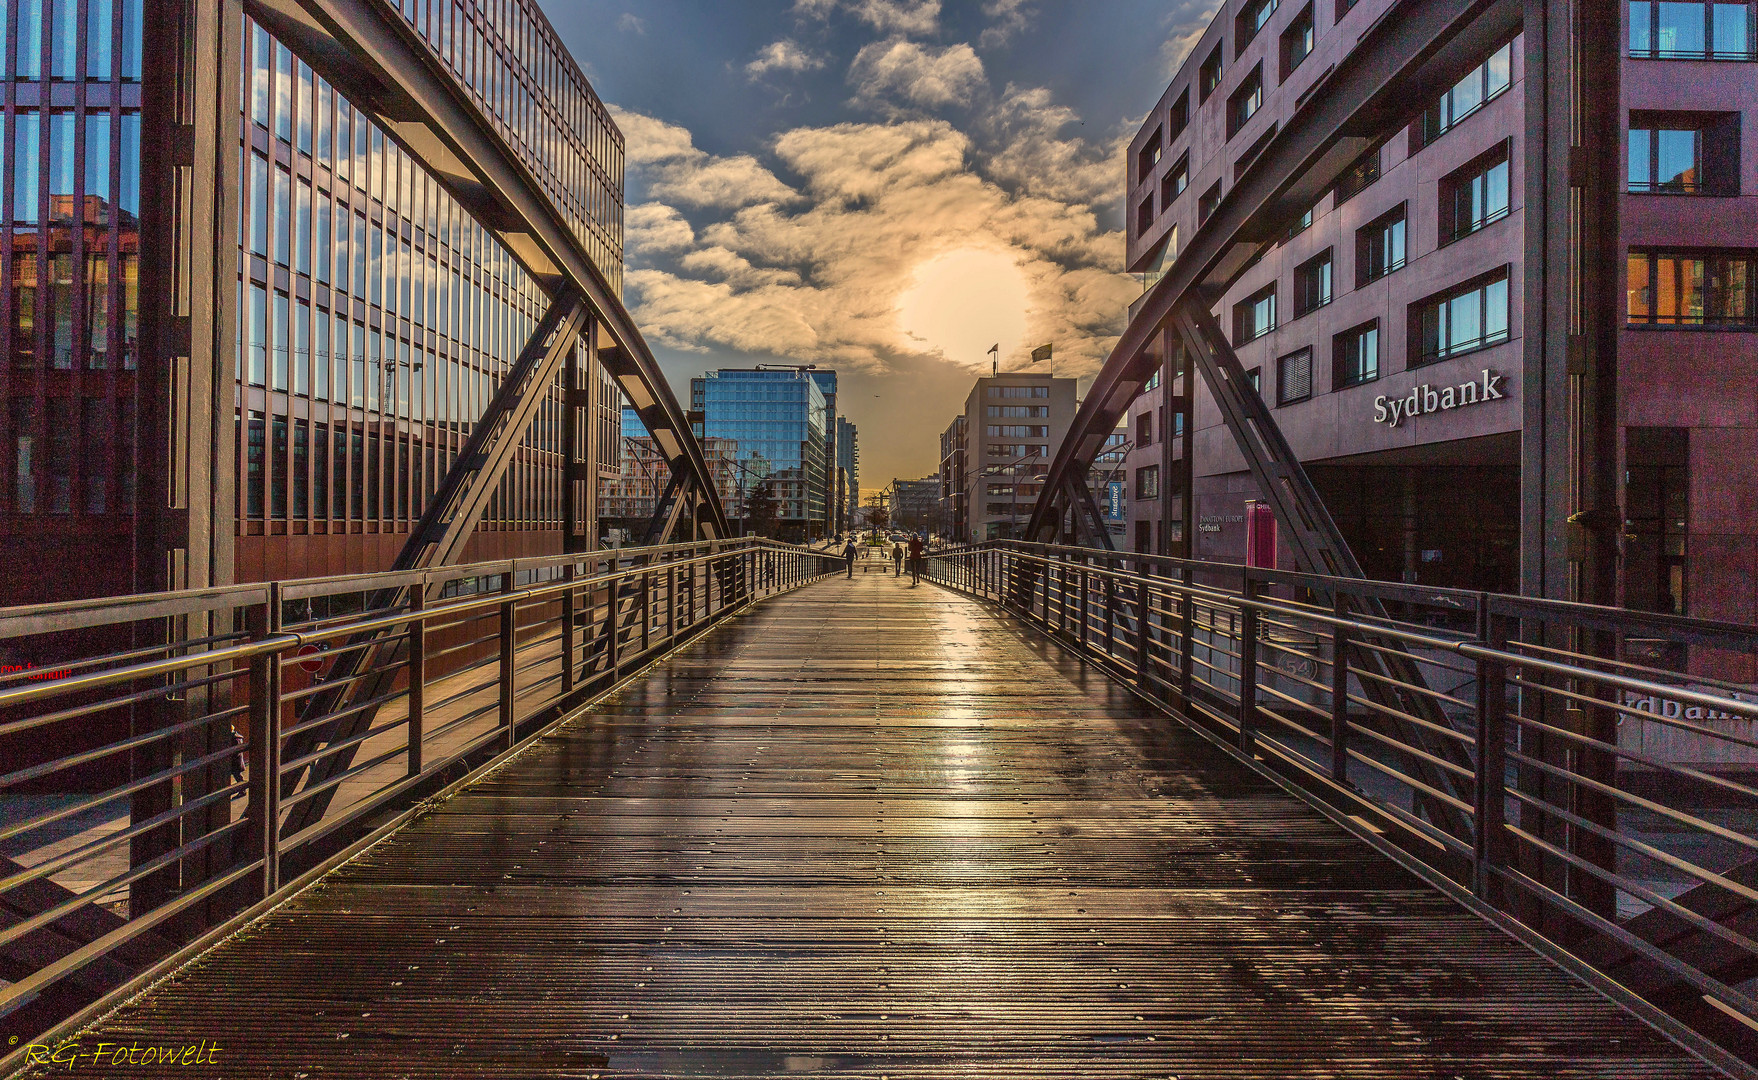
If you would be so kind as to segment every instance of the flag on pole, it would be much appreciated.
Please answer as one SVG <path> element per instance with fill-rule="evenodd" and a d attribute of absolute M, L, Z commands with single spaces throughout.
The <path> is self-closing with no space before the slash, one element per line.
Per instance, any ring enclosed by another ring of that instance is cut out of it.
<path fill-rule="evenodd" d="M 992 362 L 992 376 L 998 375 L 998 354 L 999 346 L 997 342 L 986 353 L 991 356 Z"/>
<path fill-rule="evenodd" d="M 1033 350 L 1030 355 L 1030 361 L 1033 363 L 1043 360 L 1047 360 L 1051 359 L 1053 350 L 1051 344 L 1045 344 Z"/>

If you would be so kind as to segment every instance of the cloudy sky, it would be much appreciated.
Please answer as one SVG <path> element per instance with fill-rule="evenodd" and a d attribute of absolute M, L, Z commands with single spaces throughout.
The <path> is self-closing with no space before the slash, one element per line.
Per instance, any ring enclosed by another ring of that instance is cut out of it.
<path fill-rule="evenodd" d="M 997 342 L 1003 370 L 1026 366 L 1033 346 L 1053 344 L 1056 375 L 1091 375 L 1114 343 L 1140 285 L 1123 272 L 1123 150 L 1215 7 L 1212 0 L 545 0 L 546 11 L 625 132 L 627 158 L 625 299 L 683 401 L 689 378 L 709 369 L 767 362 L 831 366 L 841 374 L 839 410 L 859 425 L 863 490 L 931 473 L 938 467 L 938 435 L 957 413 Z"/>

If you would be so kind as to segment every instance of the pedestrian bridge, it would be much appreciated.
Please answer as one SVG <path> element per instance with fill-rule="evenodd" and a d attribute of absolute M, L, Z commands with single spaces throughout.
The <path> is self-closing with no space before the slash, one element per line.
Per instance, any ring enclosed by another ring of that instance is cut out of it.
<path fill-rule="evenodd" d="M 15 651 L 58 642 L 63 652 L 10 676 L 0 693 L 6 753 L 0 940 L 12 1066 L 29 1075 L 189 1075 L 188 1051 L 225 1076 L 1498 1077 L 1697 1077 L 1750 1074 L 1751 789 L 1739 768 L 1662 763 L 1647 742 L 1599 744 L 1581 716 L 1538 745 L 1552 701 L 1666 724 L 1738 748 L 1751 707 L 1713 678 L 1547 646 L 1567 621 L 1634 616 L 1064 549 L 997 544 L 935 555 L 922 584 L 799 549 L 744 542 L 0 611 L 0 631 Z M 1709 656 L 1751 630 L 1651 619 L 1616 631 Z M 141 640 L 143 625 L 176 630 L 175 648 Z"/>

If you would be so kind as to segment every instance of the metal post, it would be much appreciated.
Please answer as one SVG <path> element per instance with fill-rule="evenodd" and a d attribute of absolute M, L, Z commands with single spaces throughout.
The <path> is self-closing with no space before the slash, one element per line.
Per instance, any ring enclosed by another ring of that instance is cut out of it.
<path fill-rule="evenodd" d="M 1481 656 L 1476 664 L 1477 686 L 1476 734 L 1477 750 L 1474 817 L 1475 860 L 1474 891 L 1479 898 L 1495 903 L 1494 869 L 1505 861 L 1504 851 L 1506 703 L 1506 663 Z M 1490 613 L 1487 594 L 1478 594 L 1478 641 L 1486 647 L 1500 651 L 1506 648 L 1506 634 Z"/>
<path fill-rule="evenodd" d="M 258 854 L 263 861 L 262 888 L 265 897 L 279 889 L 280 749 L 280 723 L 282 708 L 282 672 L 279 653 L 265 653 L 251 658 L 250 729 L 250 805 L 260 846 Z M 273 636 L 281 630 L 282 585 L 271 581 L 263 624 L 266 636 Z"/>
<path fill-rule="evenodd" d="M 409 681 L 407 723 L 407 775 L 412 776 L 420 775 L 423 767 L 423 749 L 425 697 L 425 623 L 422 614 L 425 604 L 425 581 L 409 586 L 409 620 L 407 638 Z M 564 653 L 564 671 L 567 666 Z"/>
<path fill-rule="evenodd" d="M 610 676 L 610 681 L 614 683 L 617 679 L 619 672 L 620 604 L 620 590 L 622 581 L 620 559 L 615 559 L 612 564 L 618 572 L 613 574 L 608 584 L 606 619 L 605 625 L 607 642 L 606 669 Z"/>
<path fill-rule="evenodd" d="M 516 601 L 508 600 L 499 605 L 499 722 L 503 732 L 505 748 L 510 750 L 515 743 L 514 730 L 516 615 Z M 510 594 L 514 591 L 515 571 L 510 564 L 502 575 L 501 593 Z"/>
<path fill-rule="evenodd" d="M 1180 597 L 1179 617 L 1180 621 L 1180 641 L 1178 683 L 1180 708 L 1188 710 L 1191 699 L 1194 670 L 1194 613 L 1193 570 L 1187 563 L 1181 570 L 1182 583 L 1184 587 Z"/>
<path fill-rule="evenodd" d="M 1135 584 L 1136 594 L 1137 638 L 1136 642 L 1137 660 L 1137 685 L 1145 693 L 1152 694 L 1152 684 L 1150 680 L 1150 652 L 1149 625 L 1150 605 L 1149 592 L 1144 574 Z"/>
<path fill-rule="evenodd" d="M 1348 786 L 1348 706 L 1347 691 L 1348 669 L 1348 636 L 1346 628 L 1339 623 L 1332 626 L 1331 644 L 1333 661 L 1330 691 L 1331 749 L 1330 775 L 1333 782 Z M 1333 615 L 1341 621 L 1345 612 L 1341 591 L 1333 593 Z"/>
<path fill-rule="evenodd" d="M 1242 597 L 1247 603 L 1242 604 L 1239 639 L 1240 653 L 1238 726 L 1240 750 L 1249 756 L 1254 753 L 1254 731 L 1256 724 L 1257 697 L 1256 688 L 1257 666 L 1257 643 L 1259 612 L 1248 603 L 1258 597 L 1258 587 L 1247 568 L 1242 576 Z"/>
<path fill-rule="evenodd" d="M 564 696 L 570 694 L 574 688 L 576 679 L 575 650 L 576 645 L 575 610 L 575 591 L 572 586 L 575 576 L 575 564 L 569 563 L 563 567 L 563 581 L 568 584 L 561 595 L 561 689 Z"/>
<path fill-rule="evenodd" d="M 650 648 L 651 594 L 652 574 L 650 565 L 640 568 L 637 591 L 638 595 L 637 605 L 640 621 L 640 651 L 644 654 Z M 686 629 L 688 624 L 686 619 Z"/>
<path fill-rule="evenodd" d="M 667 566 L 667 584 L 665 592 L 666 604 L 666 638 L 674 638 L 678 632 L 677 607 L 677 576 L 675 564 Z"/>
<path fill-rule="evenodd" d="M 1079 575 L 1080 588 L 1079 625 L 1077 639 L 1079 645 L 1084 650 L 1087 644 L 1089 617 L 1089 599 L 1090 585 L 1088 567 L 1088 559 L 1083 555 Z"/>
<path fill-rule="evenodd" d="M 1109 572 L 1104 578 L 1105 601 L 1104 606 L 1104 652 L 1107 657 L 1114 655 L 1114 645 L 1116 598 L 1115 579 Z"/>

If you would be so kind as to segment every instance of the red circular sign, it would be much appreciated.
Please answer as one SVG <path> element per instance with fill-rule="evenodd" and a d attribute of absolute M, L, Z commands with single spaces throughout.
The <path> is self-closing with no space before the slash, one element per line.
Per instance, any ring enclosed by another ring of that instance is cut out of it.
<path fill-rule="evenodd" d="M 299 665 L 304 672 L 316 674 L 321 668 L 323 662 L 320 657 L 322 650 L 315 644 L 304 644 L 297 650 L 296 656 L 300 657 Z"/>

